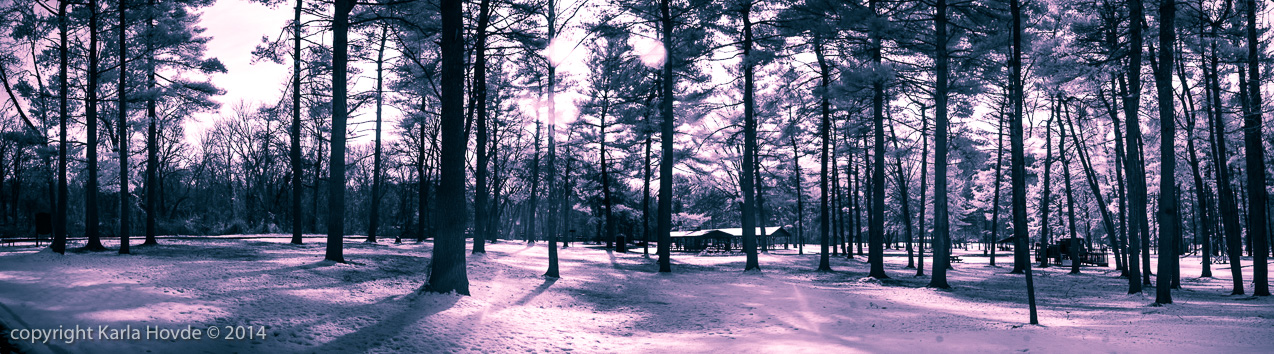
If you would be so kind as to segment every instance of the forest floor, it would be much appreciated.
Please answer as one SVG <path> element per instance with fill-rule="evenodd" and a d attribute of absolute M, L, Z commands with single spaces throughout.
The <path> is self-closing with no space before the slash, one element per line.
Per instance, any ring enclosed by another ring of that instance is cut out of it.
<path fill-rule="evenodd" d="M 1034 270 L 1040 325 L 1028 325 L 1024 276 L 1009 274 L 1011 258 L 1002 254 L 994 268 L 979 251 L 955 251 L 965 259 L 949 273 L 950 291 L 925 288 L 929 278 L 906 268 L 905 251 L 887 250 L 887 280 L 868 279 L 865 258 L 832 257 L 833 273 L 816 273 L 817 246 L 809 245 L 804 256 L 787 249 L 760 255 L 761 272 L 742 272 L 743 256 L 707 257 L 673 253 L 673 273 L 658 273 L 654 255 L 646 259 L 641 252 L 617 253 L 580 243 L 560 251 L 562 279 L 544 279 L 546 246 L 505 241 L 487 246 L 488 253 L 467 259 L 471 296 L 420 293 L 427 276 L 431 243 L 369 244 L 347 239 L 344 264 L 322 261 L 324 240 L 312 237 L 298 247 L 283 237 L 255 239 L 170 239 L 157 246 L 135 246 L 132 256 L 112 252 L 53 254 L 45 248 L 0 246 L 0 321 L 11 328 L 89 327 L 95 337 L 99 326 L 173 329 L 221 327 L 221 338 L 196 340 L 57 340 L 44 344 L 18 343 L 30 352 L 387 352 L 782 352 L 1268 352 L 1274 344 L 1274 297 L 1231 296 L 1228 265 L 1215 265 L 1213 279 L 1199 279 L 1199 258 L 1183 258 L 1182 290 L 1173 291 L 1174 304 L 1155 307 L 1153 287 L 1143 294 L 1127 295 L 1127 282 L 1112 269 L 1084 267 L 1082 275 L 1069 275 L 1069 266 Z M 265 338 L 225 340 L 225 326 L 265 326 Z M 1250 292 L 1250 259 L 1243 264 Z"/>

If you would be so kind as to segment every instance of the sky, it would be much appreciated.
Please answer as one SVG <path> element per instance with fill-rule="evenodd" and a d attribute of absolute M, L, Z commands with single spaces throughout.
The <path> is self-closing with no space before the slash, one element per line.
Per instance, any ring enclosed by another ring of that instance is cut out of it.
<path fill-rule="evenodd" d="M 272 8 L 243 0 L 220 0 L 210 7 L 203 9 L 200 25 L 208 30 L 204 33 L 211 38 L 207 45 L 208 56 L 217 57 L 226 66 L 228 73 L 212 76 L 213 83 L 225 90 L 226 94 L 213 99 L 223 104 L 219 112 L 197 115 L 195 119 L 187 122 L 187 137 L 198 137 L 204 127 L 210 124 L 218 114 L 230 116 L 232 108 L 239 102 L 266 102 L 275 100 L 281 95 L 285 80 L 289 77 L 289 63 L 277 64 L 267 61 L 252 63 L 251 51 L 261 42 L 262 36 L 274 38 L 292 17 L 292 11 L 287 7 Z M 196 142 L 200 140 L 195 138 L 187 141 Z"/>
<path fill-rule="evenodd" d="M 227 69 L 227 73 L 214 75 L 211 81 L 227 93 L 214 99 L 222 104 L 220 111 L 198 114 L 186 123 L 187 142 L 198 144 L 201 133 L 220 117 L 232 117 L 234 108 L 241 102 L 257 106 L 264 102 L 273 103 L 280 99 L 289 78 L 291 63 L 289 58 L 279 65 L 268 61 L 253 62 L 251 52 L 266 37 L 272 40 L 280 36 L 281 29 L 294 17 L 292 4 L 270 7 L 245 0 L 217 0 L 213 6 L 203 9 L 200 25 L 206 29 L 205 35 L 211 38 L 207 45 L 207 56 L 219 58 Z M 551 54 L 559 65 L 560 75 L 572 75 L 582 82 L 588 70 L 584 63 L 588 54 L 583 45 L 575 46 L 580 39 L 579 31 L 568 31 L 548 49 L 545 54 Z M 579 114 L 573 103 L 582 98 L 577 89 L 555 96 L 558 126 L 569 123 Z M 375 120 L 370 107 L 353 113 L 350 118 L 351 130 L 355 131 L 350 138 L 356 143 L 371 141 L 371 133 L 361 131 L 372 128 L 369 123 Z M 374 67 L 369 63 L 351 62 L 350 66 L 367 66 L 361 69 L 365 77 L 351 77 L 351 92 L 371 90 L 374 84 Z M 523 105 L 526 114 L 547 121 L 547 105 L 535 103 L 535 97 L 528 97 Z M 387 126 L 401 115 L 394 107 L 386 106 L 384 116 Z M 641 50 L 662 54 L 662 48 L 652 48 L 646 43 L 640 43 Z M 394 139 L 393 129 L 385 129 L 385 139 Z M 533 107 L 539 107 L 538 116 Z M 388 60 L 392 53 L 386 53 Z"/>

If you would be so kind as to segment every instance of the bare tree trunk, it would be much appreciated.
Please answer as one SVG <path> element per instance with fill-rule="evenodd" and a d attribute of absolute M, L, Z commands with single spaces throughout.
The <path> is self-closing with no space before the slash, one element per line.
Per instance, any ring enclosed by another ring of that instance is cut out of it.
<path fill-rule="evenodd" d="M 884 200 L 885 174 L 884 153 L 885 149 L 884 136 L 884 84 L 883 79 L 877 78 L 873 85 L 873 119 L 875 123 L 874 134 L 874 142 L 875 158 L 873 170 L 873 192 L 872 211 L 875 217 L 870 220 L 869 261 L 871 265 L 869 276 L 879 279 L 888 278 L 883 266 L 884 218 Z M 871 53 L 873 62 L 878 66 L 882 64 L 882 41 L 880 32 L 873 31 Z M 873 14 L 879 16 L 876 0 L 869 1 Z M 941 283 L 933 283 L 941 287 L 946 288 L 945 277 Z M 945 89 L 945 84 L 940 83 L 939 90 Z M 945 172 L 945 165 L 938 169 Z M 945 74 L 939 73 L 941 77 L 945 80 Z"/>
<path fill-rule="evenodd" d="M 1067 217 L 1070 240 L 1071 274 L 1079 274 L 1081 261 L 1080 252 L 1081 247 L 1077 233 L 1075 217 L 1073 188 L 1071 183 L 1070 162 L 1067 158 L 1067 154 L 1065 142 L 1066 134 L 1063 119 L 1057 118 L 1059 136 L 1058 153 L 1063 170 L 1064 185 L 1066 189 Z M 1062 99 L 1058 94 L 1056 105 L 1058 105 L 1057 111 L 1061 111 Z"/>
<path fill-rule="evenodd" d="M 67 9 L 70 5 L 69 0 L 60 0 L 58 5 L 59 49 L 59 98 L 60 102 L 59 111 L 59 129 L 58 164 L 56 203 L 54 226 L 54 239 L 50 247 L 55 253 L 65 254 L 67 230 L 68 189 L 67 174 L 67 139 L 69 82 L 68 77 L 68 26 Z"/>
<path fill-rule="evenodd" d="M 756 245 L 756 216 L 755 203 L 758 199 L 754 185 L 755 153 L 757 143 L 756 130 L 756 119 L 754 109 L 754 74 L 750 56 L 752 41 L 752 32 L 750 15 L 751 9 L 751 1 L 744 1 L 740 13 L 743 23 L 742 62 L 744 78 L 744 92 L 743 96 L 744 112 L 744 145 L 742 169 L 742 175 L 740 181 L 743 196 L 742 207 L 742 224 L 743 246 L 746 256 L 745 271 L 760 269 L 758 261 Z"/>
<path fill-rule="evenodd" d="M 649 217 L 650 199 L 651 165 L 652 135 L 651 131 L 647 133 L 644 143 L 644 152 L 643 169 L 644 167 L 643 182 L 642 217 L 643 237 L 643 255 L 649 258 L 649 243 L 652 241 L 650 235 L 650 222 Z"/>
<path fill-rule="evenodd" d="M 1023 139 L 1024 138 L 1022 121 L 1023 105 L 1023 95 L 1021 53 L 1022 43 L 1022 17 L 1019 0 L 1010 0 L 1010 9 L 1012 17 L 1012 46 L 1013 50 L 1010 62 L 1011 75 L 1010 79 L 1013 114 L 1010 124 L 1011 155 L 1012 159 L 1011 168 L 1013 196 L 1013 231 L 1019 247 L 1024 246 L 1028 243 L 1028 233 L 1026 202 L 1026 180 Z M 1025 274 L 1030 315 L 1029 319 L 1031 324 L 1039 324 L 1037 313 L 1031 263 L 1028 261 L 1023 264 Z"/>
<path fill-rule="evenodd" d="M 301 211 L 303 192 L 302 176 L 303 172 L 300 141 L 301 131 L 301 44 L 301 17 L 304 0 L 297 0 L 294 8 L 293 29 L 293 43 L 292 112 L 292 118 L 290 130 L 290 148 L 289 155 L 291 167 L 291 200 L 292 236 L 291 243 L 299 245 L 303 243 L 302 235 L 303 231 L 303 215 Z"/>
<path fill-rule="evenodd" d="M 792 121 L 793 129 L 789 137 L 793 153 L 793 160 L 794 182 L 797 201 L 796 222 L 797 220 L 797 234 L 796 234 L 798 254 L 803 255 L 804 235 L 803 221 L 804 209 L 804 192 L 801 182 L 800 154 L 796 139 L 797 131 L 795 126 L 796 122 Z"/>
<path fill-rule="evenodd" d="M 157 138 L 157 124 L 156 99 L 154 95 L 149 95 L 146 104 L 149 125 L 147 139 L 147 156 L 145 188 L 146 194 L 145 210 L 146 214 L 146 236 L 143 245 L 158 245 L 156 237 L 156 212 L 155 207 L 158 203 L 158 196 L 156 174 L 158 161 L 157 154 L 158 143 Z M 146 50 L 147 82 L 148 90 L 154 90 L 156 86 L 154 56 L 154 0 L 148 0 L 149 14 L 147 20 Z"/>
<path fill-rule="evenodd" d="M 994 193 L 992 206 L 993 210 L 991 223 L 992 225 L 990 246 L 990 259 L 989 263 L 991 267 L 996 267 L 996 250 L 998 243 L 998 233 L 1000 228 L 999 214 L 1000 216 L 1000 201 L 1002 181 L 1003 176 L 1002 171 L 1004 146 L 1003 145 L 1004 129 L 1003 118 L 998 120 L 997 129 L 997 145 L 995 181 Z"/>
<path fill-rule="evenodd" d="M 830 158 L 829 154 L 831 136 L 830 107 L 829 97 L 830 69 L 824 56 L 822 38 L 816 33 L 814 41 L 814 48 L 820 71 L 820 88 L 819 92 L 820 98 L 821 118 L 820 133 L 821 137 L 820 162 L 821 166 L 820 179 L 820 258 L 818 271 L 832 272 L 830 264 L 830 226 L 831 221 L 829 201 L 829 168 Z"/>
<path fill-rule="evenodd" d="M 918 242 L 917 272 L 916 276 L 924 276 L 924 258 L 925 236 L 926 232 L 925 223 L 927 189 L 928 185 L 927 181 L 928 173 L 928 119 L 925 114 L 925 106 L 921 106 L 921 114 L 922 126 L 921 130 L 922 140 L 921 167 L 920 172 L 921 176 L 920 185 L 920 207 L 917 231 L 919 237 Z"/>
<path fill-rule="evenodd" d="M 1207 69 L 1208 90 L 1210 98 L 1208 107 L 1212 136 L 1211 143 L 1214 154 L 1213 160 L 1216 171 L 1216 181 L 1222 228 L 1225 237 L 1233 284 L 1231 295 L 1237 295 L 1244 294 L 1241 268 L 1241 237 L 1238 217 L 1228 163 L 1227 142 L 1226 144 L 1222 101 L 1220 97 L 1221 91 L 1219 81 L 1217 35 L 1217 29 L 1214 25 L 1211 29 L 1212 38 L 1210 43 L 1211 59 Z"/>
<path fill-rule="evenodd" d="M 829 200 L 830 235 L 829 240 L 830 245 L 829 256 L 838 256 L 840 251 L 847 251 L 845 242 L 844 227 L 843 221 L 844 217 L 841 211 L 843 207 L 842 200 L 843 188 L 841 187 L 839 175 L 840 169 L 838 165 L 837 150 L 838 141 L 836 134 L 828 133 L 831 140 L 829 144 L 830 193 Z M 832 131 L 836 131 L 836 127 L 833 122 Z"/>
<path fill-rule="evenodd" d="M 334 7 L 333 26 L 332 122 L 328 190 L 328 200 L 327 241 L 325 259 L 342 263 L 344 262 L 343 254 L 345 179 L 346 121 L 348 116 L 347 91 L 348 39 L 349 15 L 356 3 L 354 0 L 337 0 Z"/>
<path fill-rule="evenodd" d="M 1093 167 L 1082 137 L 1075 128 L 1074 120 L 1070 116 L 1069 108 L 1067 108 L 1066 115 L 1066 119 L 1078 153 L 1078 156 L 1084 171 L 1086 180 L 1089 186 L 1102 218 L 1103 225 L 1108 237 L 1112 250 L 1118 250 L 1117 234 L 1114 223 L 1107 206 L 1107 203 L 1101 190 L 1095 170 Z M 1122 260 L 1117 255 L 1116 259 L 1117 267 L 1122 268 Z M 1082 114 L 1084 110 L 1078 111 Z"/>
<path fill-rule="evenodd" d="M 475 36 L 472 90 L 473 90 L 471 105 L 477 116 L 477 128 L 475 152 L 476 157 L 475 178 L 473 253 L 485 253 L 485 241 L 489 236 L 490 230 L 488 230 L 490 213 L 489 198 L 488 175 L 489 155 L 486 154 L 489 134 L 487 105 L 486 50 L 489 24 L 490 20 L 490 0 L 481 0 L 479 6 L 479 16 Z"/>
<path fill-rule="evenodd" d="M 1257 1 L 1247 0 L 1245 5 L 1247 17 L 1247 52 L 1249 109 L 1245 116 L 1244 131 L 1247 173 L 1249 222 L 1249 233 L 1253 240 L 1253 262 L 1254 296 L 1269 296 L 1267 257 L 1270 251 L 1268 221 L 1262 210 L 1267 212 L 1266 168 L 1264 146 L 1261 140 L 1263 119 L 1262 114 L 1263 109 L 1260 88 L 1260 65 L 1258 51 L 1260 43 L 1257 28 Z"/>
<path fill-rule="evenodd" d="M 441 61 L 440 168 L 439 204 L 447 206 L 441 210 L 439 230 L 435 238 L 429 277 L 425 290 L 440 293 L 454 292 L 464 295 L 470 295 L 465 264 L 465 169 L 464 164 L 467 137 L 464 133 L 464 50 L 462 0 L 442 0 L 440 6 L 442 29 L 440 34 Z"/>
<path fill-rule="evenodd" d="M 626 241 L 623 237 L 616 237 L 616 229 L 615 220 L 613 216 L 613 204 L 606 152 L 606 143 L 607 131 L 606 116 L 610 107 L 609 101 L 610 97 L 605 97 L 603 105 L 599 117 L 599 167 L 601 176 L 601 180 L 603 199 L 603 219 L 606 226 L 606 239 L 608 243 L 613 241 L 617 242 L 616 249 L 619 252 L 627 252 Z"/>
<path fill-rule="evenodd" d="M 526 221 L 526 229 L 525 236 L 527 244 L 531 246 L 538 238 L 539 230 L 536 226 L 537 220 L 538 205 L 540 190 L 539 186 L 540 174 L 540 148 L 542 124 L 538 119 L 535 123 L 536 126 L 533 151 L 534 149 L 534 155 L 532 161 L 531 188 L 528 192 L 530 195 L 529 207 L 525 215 Z"/>
<path fill-rule="evenodd" d="M 128 177 L 129 157 L 128 148 L 129 134 L 127 118 L 127 99 L 126 94 L 127 82 L 126 19 L 126 10 L 125 1 L 118 1 L 119 31 L 118 49 L 119 53 L 119 84 L 117 90 L 118 96 L 118 120 L 117 125 L 118 131 L 120 191 L 120 206 L 119 226 L 120 243 L 119 254 L 129 254 L 130 217 L 131 205 Z"/>
<path fill-rule="evenodd" d="M 383 69 L 384 55 L 388 26 L 382 24 L 376 63 L 376 98 L 374 155 L 373 159 L 372 194 L 370 198 L 370 204 L 367 242 L 376 243 L 379 223 L 380 201 L 382 194 L 382 144 L 381 135 L 382 131 L 383 95 Z"/>
<path fill-rule="evenodd" d="M 87 239 L 86 250 L 95 251 L 102 251 L 106 249 L 100 242 L 98 199 L 99 188 L 98 175 L 98 130 L 97 126 L 98 114 L 99 59 L 98 52 L 98 5 L 97 0 L 89 0 L 88 5 L 90 9 L 89 25 L 88 66 L 86 70 L 88 78 L 86 89 L 86 105 L 85 109 L 86 139 L 87 180 L 85 184 L 85 232 Z"/>
<path fill-rule="evenodd" d="M 1127 150 L 1124 163 L 1128 180 L 1128 192 L 1130 199 L 1129 254 L 1139 255 L 1146 234 L 1138 234 L 1145 231 L 1144 225 L 1148 224 L 1144 166 L 1141 149 L 1141 134 L 1139 118 L 1143 37 L 1141 22 L 1144 18 L 1144 9 L 1141 0 L 1130 0 L 1128 4 L 1131 17 L 1130 24 L 1128 63 L 1129 67 L 1127 71 L 1128 87 L 1125 91 L 1126 140 Z M 1141 293 L 1142 289 L 1142 280 L 1148 281 L 1148 274 L 1138 279 L 1140 271 L 1135 270 L 1130 273 L 1130 283 L 1129 294 Z M 1142 268 L 1148 272 L 1148 259 L 1142 258 Z M 1134 264 L 1131 268 L 1137 268 Z"/>
<path fill-rule="evenodd" d="M 912 219 L 910 204 L 909 187 L 906 173 L 903 166 L 901 153 L 895 159 L 897 171 L 897 182 L 901 207 L 901 217 L 903 222 L 908 260 L 906 268 L 910 269 L 915 267 L 912 247 L 913 246 Z M 900 150 L 896 133 L 892 124 L 890 124 L 890 131 L 895 150 Z"/>
<path fill-rule="evenodd" d="M 672 33 L 673 19 L 670 8 L 670 0 L 660 0 L 660 21 L 662 33 L 661 37 L 665 51 L 662 77 L 663 89 L 662 100 L 661 147 L 660 180 L 658 206 L 658 242 L 659 272 L 671 272 L 670 248 L 671 216 L 672 212 L 671 208 L 674 156 L 674 131 L 675 127 L 673 105 L 673 89 L 675 85 L 673 73 L 673 58 Z"/>
<path fill-rule="evenodd" d="M 936 72 L 935 95 L 935 177 L 934 200 L 935 205 L 933 247 L 933 274 L 928 287 L 949 288 L 946 277 L 949 260 L 949 231 L 947 162 L 948 150 L 948 71 L 947 0 L 938 0 L 936 5 L 935 28 L 935 62 Z M 883 201 L 878 206 L 883 208 Z"/>

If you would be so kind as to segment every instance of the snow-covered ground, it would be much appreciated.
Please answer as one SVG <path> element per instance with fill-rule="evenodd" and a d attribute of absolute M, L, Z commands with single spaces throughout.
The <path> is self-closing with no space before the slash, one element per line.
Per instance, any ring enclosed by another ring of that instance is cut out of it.
<path fill-rule="evenodd" d="M 1153 288 L 1140 295 L 1126 295 L 1127 282 L 1110 269 L 1085 268 L 1082 275 L 1068 275 L 1069 268 L 1035 269 L 1040 326 L 1028 325 L 1024 276 L 1007 274 L 1012 258 L 1001 255 L 998 267 L 989 267 L 986 258 L 968 253 L 949 275 L 953 290 L 924 289 L 929 277 L 915 277 L 901 251 L 887 251 L 888 280 L 867 279 L 864 259 L 833 258 L 834 273 L 816 273 L 817 255 L 786 250 L 760 255 L 762 273 L 742 273 L 743 257 L 702 257 L 674 253 L 673 273 L 658 273 L 654 257 L 644 258 L 640 252 L 621 254 L 579 244 L 561 251 L 561 280 L 541 278 L 546 265 L 546 248 L 512 241 L 489 245 L 487 254 L 468 258 L 471 296 L 419 293 L 427 275 L 431 243 L 367 244 L 351 239 L 345 243 L 347 265 L 322 261 L 324 242 L 316 237 L 297 247 L 282 237 L 254 239 L 167 239 L 159 246 L 134 248 L 134 254 L 72 253 L 63 256 L 32 247 L 0 247 L 0 321 L 11 328 L 32 329 L 82 326 L 97 334 L 98 326 L 177 329 L 217 327 L 224 338 L 226 326 L 265 326 L 265 330 L 241 339 L 167 340 L 57 340 L 45 345 L 23 345 L 34 352 L 561 352 L 1063 352 L 1269 352 L 1274 342 L 1274 299 L 1230 295 L 1229 269 L 1223 264 L 1214 268 L 1215 279 L 1198 279 L 1198 258 L 1183 258 L 1182 290 L 1174 291 L 1174 305 L 1153 307 Z"/>

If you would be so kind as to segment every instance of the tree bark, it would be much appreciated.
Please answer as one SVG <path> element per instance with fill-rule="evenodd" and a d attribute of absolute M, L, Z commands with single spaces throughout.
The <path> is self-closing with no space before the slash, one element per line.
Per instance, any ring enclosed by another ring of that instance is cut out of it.
<path fill-rule="evenodd" d="M 477 26 L 475 30 L 474 59 L 472 88 L 473 92 L 471 105 L 477 116 L 477 128 L 475 152 L 476 157 L 475 176 L 474 219 L 474 230 L 472 254 L 485 253 L 485 240 L 490 236 L 489 223 L 490 214 L 488 178 L 488 168 L 490 157 L 487 153 L 487 148 L 489 132 L 488 114 L 486 106 L 487 102 L 486 52 L 487 48 L 488 28 L 490 21 L 490 0 L 481 0 L 479 6 L 479 14 Z"/>
<path fill-rule="evenodd" d="M 304 187 L 302 181 L 303 170 L 301 156 L 301 147 L 300 143 L 301 133 L 301 55 L 302 48 L 301 43 L 302 30 L 301 17 L 304 0 L 297 0 L 294 8 L 293 31 L 293 51 L 292 55 L 293 65 L 292 90 L 292 113 L 290 131 L 290 148 L 289 153 L 291 173 L 291 219 L 292 233 L 291 244 L 303 244 L 302 238 L 304 217 L 301 211 L 303 192 Z"/>
<path fill-rule="evenodd" d="M 797 235 L 795 236 L 797 244 L 798 254 L 803 255 L 804 235 L 803 221 L 804 209 L 804 192 L 801 181 L 800 154 L 796 139 L 797 134 L 796 129 L 796 122 L 793 120 L 793 130 L 789 137 L 793 152 L 794 190 L 796 194 L 796 207 Z"/>
<path fill-rule="evenodd" d="M 875 217 L 870 220 L 869 250 L 870 276 L 879 279 L 888 278 L 883 266 L 884 216 L 885 159 L 884 124 L 884 79 L 877 77 L 873 85 L 873 119 L 875 124 L 874 133 L 874 142 L 875 158 L 873 170 L 873 191 L 872 212 Z M 872 59 L 878 69 L 882 64 L 882 38 L 879 30 L 873 30 L 871 53 Z M 942 63 L 943 69 L 939 69 L 939 90 L 945 90 L 945 83 L 941 83 L 945 78 L 945 74 L 941 72 L 946 66 Z M 869 1 L 873 14 L 879 16 L 877 0 Z M 930 283 L 936 286 L 946 288 L 945 277 L 938 283 Z M 939 167 L 940 171 L 945 171 L 945 166 Z M 946 37 L 939 37 L 940 42 L 944 41 Z M 944 1 L 940 6 L 945 9 Z"/>
<path fill-rule="evenodd" d="M 343 250 L 345 195 L 345 171 L 346 131 L 348 112 L 347 93 L 348 41 L 349 15 L 356 4 L 355 0 L 336 0 L 334 8 L 333 23 L 332 96 L 332 121 L 328 189 L 328 198 L 327 241 L 325 259 L 337 262 L 344 263 Z"/>
<path fill-rule="evenodd" d="M 1212 133 L 1210 142 L 1215 156 L 1213 157 L 1216 174 L 1217 191 L 1223 232 L 1225 236 L 1227 253 L 1230 262 L 1231 274 L 1233 285 L 1231 295 L 1240 295 L 1245 293 L 1241 268 L 1241 238 L 1237 207 L 1234 198 L 1230 168 L 1227 163 L 1228 158 L 1224 119 L 1222 112 L 1224 108 L 1220 95 L 1218 47 L 1216 41 L 1218 29 L 1214 25 L 1210 30 L 1212 37 L 1210 45 L 1211 59 L 1207 69 L 1208 91 L 1210 95 L 1208 114 Z"/>
<path fill-rule="evenodd" d="M 658 242 L 659 272 L 671 272 L 670 248 L 671 216 L 672 212 L 671 208 L 674 156 L 674 128 L 673 91 L 675 84 L 673 73 L 673 54 L 675 49 L 672 45 L 672 33 L 673 19 L 670 8 L 670 0 L 660 0 L 660 20 L 662 35 L 662 43 L 665 49 L 662 78 L 663 88 L 661 107 L 663 118 L 661 125 L 661 147 L 660 180 L 658 206 Z"/>
<path fill-rule="evenodd" d="M 146 193 L 145 211 L 146 215 L 146 236 L 143 245 L 158 245 L 156 237 L 156 212 L 155 207 L 158 203 L 158 196 L 156 174 L 158 162 L 157 152 L 158 146 L 156 100 L 155 95 L 149 95 L 146 104 L 148 122 L 146 179 L 145 189 Z M 156 85 L 154 55 L 154 34 L 155 28 L 154 24 L 155 0 L 149 0 L 147 5 L 150 11 L 147 20 L 146 52 L 147 82 L 147 90 L 154 90 Z"/>
<path fill-rule="evenodd" d="M 751 1 L 744 1 L 740 13 L 743 22 L 742 61 L 744 85 L 743 92 L 744 118 L 744 144 L 742 168 L 742 174 L 740 178 L 740 187 L 742 191 L 742 215 L 741 219 L 744 251 L 746 255 L 745 271 L 760 270 L 758 261 L 756 239 L 756 204 L 757 198 L 754 182 L 756 139 L 756 121 L 754 109 L 754 70 L 751 62 L 752 26 L 750 17 Z"/>
<path fill-rule="evenodd" d="M 383 100 L 383 71 L 384 55 L 388 26 L 383 24 L 377 53 L 376 66 L 376 93 L 375 130 L 373 159 L 372 194 L 370 198 L 370 204 L 367 242 L 373 243 L 377 242 L 377 234 L 379 223 L 379 217 L 382 192 L 382 142 L 381 138 L 382 128 Z"/>
<path fill-rule="evenodd" d="M 823 52 L 822 38 L 816 33 L 814 41 L 814 48 L 820 71 L 820 87 L 819 91 L 821 114 L 820 134 L 821 138 L 820 162 L 820 257 L 818 271 L 832 272 L 830 264 L 830 228 L 831 224 L 829 205 L 829 163 L 831 162 L 829 157 L 831 124 L 830 119 L 830 103 L 829 99 L 830 69 Z"/>
<path fill-rule="evenodd" d="M 1011 166 L 1013 198 L 1013 231 L 1019 247 L 1024 246 L 1028 243 L 1028 232 L 1026 202 L 1026 180 L 1023 139 L 1023 126 L 1022 122 L 1023 104 L 1022 67 L 1021 63 L 1022 33 L 1022 17 L 1019 0 L 1010 0 L 1010 8 L 1012 19 L 1012 44 L 1013 52 L 1009 62 L 1010 70 L 1011 98 L 1013 109 L 1013 115 L 1010 124 L 1010 140 L 1012 161 Z M 1036 308 L 1035 295 L 1031 265 L 1029 261 L 1023 263 L 1027 288 L 1029 309 L 1030 313 L 1029 318 L 1031 324 L 1039 324 Z"/>
<path fill-rule="evenodd" d="M 439 229 L 435 239 L 428 283 L 424 289 L 428 291 L 443 293 L 455 292 L 464 295 L 469 295 L 469 287 L 465 264 L 465 176 L 464 163 L 467 138 L 464 133 L 464 50 L 462 0 L 442 0 L 440 6 L 442 29 L 440 35 L 441 59 L 440 156 L 438 202 L 446 207 L 441 210 Z"/>
<path fill-rule="evenodd" d="M 1262 140 L 1263 107 L 1260 89 L 1260 65 L 1258 51 L 1260 44 L 1257 29 L 1257 2 L 1253 0 L 1246 0 L 1247 62 L 1249 109 L 1245 116 L 1244 131 L 1247 173 L 1249 222 L 1249 234 L 1253 240 L 1253 262 L 1254 296 L 1269 296 L 1268 273 L 1269 237 L 1268 220 L 1263 214 L 1267 213 L 1266 168 L 1264 146 Z"/>
<path fill-rule="evenodd" d="M 947 159 L 948 153 L 948 74 L 947 0 L 938 0 L 936 5 L 935 28 L 935 64 L 936 70 L 935 99 L 935 177 L 934 200 L 935 207 L 933 245 L 933 274 L 928 287 L 949 288 L 946 277 L 950 249 L 946 246 L 949 242 L 948 185 L 947 173 L 948 167 Z M 883 207 L 883 199 L 878 207 Z"/>
<path fill-rule="evenodd" d="M 999 219 L 1000 211 L 1000 201 L 1002 181 L 1003 176 L 1002 172 L 1004 145 L 1003 117 L 998 121 L 997 130 L 997 147 L 994 194 L 992 205 L 993 210 L 992 214 L 991 227 L 990 254 L 989 263 L 991 267 L 996 267 L 996 249 L 998 245 L 998 233 L 1001 228 Z"/>
<path fill-rule="evenodd" d="M 920 193 L 921 198 L 920 203 L 919 219 L 917 224 L 918 244 L 917 271 L 916 276 L 924 276 L 924 258 L 925 236 L 926 233 L 925 224 L 927 189 L 928 185 L 927 181 L 928 173 L 928 119 L 925 113 L 925 106 L 921 105 L 921 115 L 922 125 L 921 132 L 922 140 L 921 167 L 920 172 L 921 176 L 920 185 L 921 188 Z"/>
<path fill-rule="evenodd" d="M 1058 152 L 1063 171 L 1064 185 L 1066 189 L 1066 194 L 1068 227 L 1070 239 L 1071 269 L 1070 274 L 1079 274 L 1081 260 L 1080 255 L 1081 247 L 1077 233 L 1075 217 L 1074 196 L 1073 190 L 1071 182 L 1070 162 L 1067 158 L 1067 153 L 1065 143 L 1066 137 L 1066 133 L 1063 121 L 1059 116 L 1058 122 L 1059 140 Z M 1060 107 L 1056 109 L 1061 111 L 1060 105 L 1063 105 L 1062 98 L 1060 94 L 1056 103 Z"/>
<path fill-rule="evenodd" d="M 910 206 L 909 188 L 905 170 L 902 161 L 902 157 L 899 153 L 895 158 L 897 173 L 897 179 L 899 195 L 899 199 L 901 206 L 901 217 L 903 222 L 907 252 L 908 262 L 906 268 L 910 269 L 915 267 L 913 253 L 913 249 L 912 218 Z M 891 135 L 895 150 L 900 150 L 896 133 L 892 123 L 890 129 Z"/>
<path fill-rule="evenodd" d="M 1128 4 L 1131 17 L 1129 24 L 1130 32 L 1129 36 L 1130 40 L 1128 55 L 1127 86 L 1124 97 L 1127 135 L 1125 136 L 1127 149 L 1124 163 L 1126 171 L 1130 203 L 1129 244 L 1129 255 L 1140 255 L 1140 248 L 1144 245 L 1143 238 L 1149 236 L 1141 233 L 1146 230 L 1143 226 L 1148 223 L 1147 217 L 1146 184 L 1140 141 L 1141 135 L 1139 116 L 1141 81 L 1140 83 L 1143 39 L 1141 22 L 1144 18 L 1144 9 L 1141 0 L 1130 0 Z M 1149 277 L 1134 269 L 1130 274 L 1129 295 L 1142 292 L 1142 280 L 1148 282 Z M 1143 270 L 1148 271 L 1148 258 L 1142 257 Z M 1136 264 L 1129 267 L 1136 268 Z"/>
<path fill-rule="evenodd" d="M 97 126 L 98 112 L 99 61 L 98 46 L 98 5 L 97 0 L 89 0 L 88 5 L 90 9 L 89 27 L 88 66 L 86 70 L 88 78 L 86 90 L 86 108 L 85 106 L 87 178 L 85 185 L 85 232 L 87 239 L 86 250 L 95 251 L 101 251 L 105 249 L 100 240 L 98 198 L 99 189 L 98 174 L 98 130 Z"/>
<path fill-rule="evenodd" d="M 130 254 L 129 244 L 131 201 L 128 180 L 129 155 L 128 150 L 129 134 L 127 116 L 127 102 L 126 91 L 127 85 L 126 16 L 126 1 L 118 1 L 119 31 L 118 49 L 119 53 L 119 82 L 117 90 L 118 98 L 118 139 L 120 198 L 119 234 L 120 238 L 119 254 Z"/>
<path fill-rule="evenodd" d="M 1067 122 L 1084 172 L 1086 180 L 1089 186 L 1102 218 L 1103 225 L 1111 245 L 1112 250 L 1118 250 L 1117 234 L 1113 220 L 1108 209 L 1107 203 L 1101 190 L 1095 170 L 1093 167 L 1084 142 L 1075 127 L 1074 120 L 1071 119 L 1069 109 L 1067 109 L 1066 114 Z M 1116 256 L 1117 267 L 1122 268 L 1122 260 Z M 1085 111 L 1081 110 L 1078 112 L 1082 113 Z"/>
<path fill-rule="evenodd" d="M 57 194 L 54 225 L 54 239 L 50 247 L 55 253 L 65 254 L 67 230 L 68 189 L 67 174 L 67 138 L 69 81 L 68 76 L 68 26 L 67 9 L 70 5 L 69 0 L 60 0 L 58 9 L 59 45 L 59 98 L 60 102 L 59 111 L 59 135 L 58 158 Z"/>

